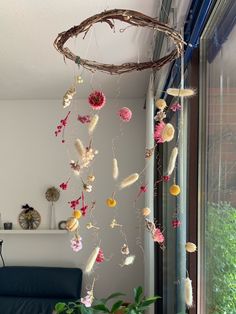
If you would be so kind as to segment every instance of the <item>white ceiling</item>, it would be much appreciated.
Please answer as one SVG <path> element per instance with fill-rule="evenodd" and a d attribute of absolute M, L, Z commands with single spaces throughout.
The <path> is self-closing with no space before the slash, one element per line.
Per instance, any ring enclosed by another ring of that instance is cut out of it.
<path fill-rule="evenodd" d="M 76 65 L 70 61 L 64 62 L 62 56 L 53 48 L 53 42 L 58 33 L 80 23 L 88 17 L 107 9 L 118 8 L 133 9 L 155 17 L 160 6 L 160 0 L 54 0 L 41 1 L 36 0 L 0 0 L 0 23 L 1 27 L 0 36 L 1 47 L 0 52 L 0 99 L 56 99 L 61 98 L 65 91 L 70 86 L 74 75 L 79 73 Z M 108 63 L 119 63 L 149 59 L 152 54 L 153 34 L 147 29 L 131 27 L 122 33 L 118 31 L 126 25 L 117 23 L 115 35 L 105 24 L 96 25 L 84 40 L 80 36 L 77 40 L 71 39 L 70 48 L 81 57 Z M 94 75 L 87 71 L 83 72 L 84 83 L 80 88 L 80 97 L 85 99 L 92 88 L 102 88 L 108 97 L 135 98 L 144 97 L 150 72 L 148 71 L 117 76 L 112 76 L 96 72 Z"/>

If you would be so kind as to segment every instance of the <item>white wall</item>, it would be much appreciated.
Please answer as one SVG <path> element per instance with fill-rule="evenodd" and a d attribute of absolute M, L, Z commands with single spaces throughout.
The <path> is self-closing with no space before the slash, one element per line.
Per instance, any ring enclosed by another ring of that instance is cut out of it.
<path fill-rule="evenodd" d="M 70 159 L 76 159 L 76 153 L 73 146 L 73 141 L 77 137 L 88 140 L 85 126 L 76 121 L 76 112 L 83 114 L 88 112 L 88 106 L 85 100 L 79 100 L 72 108 L 72 114 L 66 134 L 67 143 L 63 145 L 58 138 L 54 138 L 54 130 L 58 122 L 65 116 L 65 112 L 61 107 L 61 101 L 28 100 L 26 101 L 0 101 L 0 141 L 1 145 L 0 164 L 0 210 L 3 221 L 12 221 L 15 228 L 19 228 L 17 220 L 22 204 L 28 203 L 40 212 L 42 219 L 41 228 L 47 228 L 49 224 L 49 206 L 44 196 L 46 188 L 53 185 L 57 186 L 71 175 L 69 164 Z M 114 291 L 131 291 L 133 287 L 143 283 L 143 272 L 144 264 L 142 252 L 136 244 L 136 238 L 138 234 L 138 225 L 136 213 L 132 206 L 133 201 L 137 193 L 139 184 L 117 193 L 118 206 L 117 215 L 121 223 L 125 225 L 130 249 L 137 257 L 133 266 L 125 268 L 119 266 L 121 259 L 120 248 L 123 243 L 120 233 L 109 228 L 109 224 L 113 217 L 113 211 L 105 206 L 105 199 L 110 196 L 114 188 L 114 183 L 111 177 L 111 164 L 112 158 L 111 139 L 119 133 L 120 125 L 122 125 L 122 134 L 117 141 L 117 154 L 120 170 L 120 179 L 134 172 L 139 172 L 144 166 L 145 132 L 145 112 L 143 108 L 144 100 L 137 99 L 107 101 L 107 105 L 100 113 L 100 120 L 94 140 L 94 145 L 99 151 L 94 167 L 94 172 L 96 179 L 94 186 L 94 192 L 89 195 L 90 200 L 96 200 L 96 208 L 95 213 L 98 225 L 104 226 L 100 233 L 101 243 L 105 256 L 110 260 L 97 266 L 96 275 L 98 279 L 96 286 L 96 295 L 100 297 Z M 39 265 L 54 266 L 83 267 L 91 251 L 96 244 L 90 231 L 85 228 L 85 224 L 89 221 L 87 217 L 81 220 L 81 234 L 83 238 L 83 250 L 78 253 L 72 252 L 69 241 L 72 235 L 0 235 L 4 242 L 3 253 L 7 265 Z M 60 199 L 56 204 L 56 211 L 57 221 L 63 220 L 70 216 L 71 211 L 67 202 L 80 194 L 81 182 L 73 176 L 70 189 L 61 193 Z M 117 109 L 123 106 L 127 106 L 133 109 L 133 119 L 129 124 L 121 123 L 116 115 Z M 143 198 L 138 201 L 138 208 L 143 206 Z"/>

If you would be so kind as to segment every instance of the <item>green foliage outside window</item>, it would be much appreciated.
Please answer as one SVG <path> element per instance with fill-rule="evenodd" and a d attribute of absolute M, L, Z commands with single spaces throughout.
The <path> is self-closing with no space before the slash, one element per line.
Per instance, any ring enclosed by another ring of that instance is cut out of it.
<path fill-rule="evenodd" d="M 212 203 L 208 205 L 208 211 L 206 214 L 206 288 L 207 304 L 208 314 L 236 314 L 236 208 L 233 207 L 228 203 L 223 202 L 219 204 Z"/>

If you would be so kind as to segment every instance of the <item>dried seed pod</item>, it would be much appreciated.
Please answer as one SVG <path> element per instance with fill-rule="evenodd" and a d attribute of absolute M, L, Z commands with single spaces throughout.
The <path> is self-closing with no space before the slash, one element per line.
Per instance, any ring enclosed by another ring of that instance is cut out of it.
<path fill-rule="evenodd" d="M 88 125 L 88 129 L 89 135 L 93 135 L 92 134 L 94 131 L 96 127 L 99 120 L 99 117 L 96 113 L 92 118 L 90 123 Z"/>
<path fill-rule="evenodd" d="M 176 160 L 178 155 L 178 148 L 176 147 L 175 146 L 172 150 L 170 157 L 169 164 L 168 162 L 167 175 L 169 176 L 171 175 L 174 169 L 176 164 Z"/>
<path fill-rule="evenodd" d="M 86 152 L 86 150 L 81 140 L 80 139 L 76 139 L 75 143 L 75 147 L 80 156 L 80 157 L 84 157 Z"/>
<path fill-rule="evenodd" d="M 195 95 L 196 93 L 194 89 L 189 88 L 185 89 L 169 88 L 167 90 L 167 94 L 172 95 L 170 96 L 181 97 L 190 97 Z"/>
<path fill-rule="evenodd" d="M 92 272 L 94 265 L 96 261 L 96 259 L 98 255 L 100 248 L 98 247 L 96 247 L 92 252 L 87 262 L 85 269 L 85 273 L 88 274 Z"/>
<path fill-rule="evenodd" d="M 116 158 L 113 158 L 113 172 L 112 170 L 113 179 L 116 180 L 118 178 L 119 174 L 118 163 Z"/>
<path fill-rule="evenodd" d="M 185 280 L 185 302 L 188 307 L 192 307 L 193 305 L 193 297 L 192 286 L 192 282 L 188 276 Z"/>
<path fill-rule="evenodd" d="M 120 189 L 126 188 L 127 187 L 135 183 L 139 178 L 139 174 L 138 173 L 134 173 L 124 179 L 123 180 L 120 184 Z"/>

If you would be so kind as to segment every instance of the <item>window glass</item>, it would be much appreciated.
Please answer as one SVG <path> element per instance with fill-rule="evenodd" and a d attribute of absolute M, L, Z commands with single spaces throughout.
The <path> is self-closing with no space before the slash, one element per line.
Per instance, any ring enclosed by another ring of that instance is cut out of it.
<path fill-rule="evenodd" d="M 218 19 L 214 26 L 204 36 L 201 41 L 202 49 L 202 87 L 204 91 L 202 101 L 202 119 L 206 119 L 205 132 L 205 149 L 200 153 L 205 154 L 204 166 L 204 188 L 201 192 L 200 198 L 204 198 L 202 205 L 201 231 L 204 237 L 201 243 L 201 251 L 204 258 L 200 260 L 201 276 L 200 288 L 202 288 L 201 295 L 204 289 L 204 295 L 201 299 L 201 313 L 214 314 L 236 314 L 236 308 L 236 100 L 236 70 L 235 66 L 236 46 L 236 27 L 232 28 L 227 35 L 229 22 L 222 12 L 218 12 L 217 16 L 224 16 L 223 20 Z"/>

